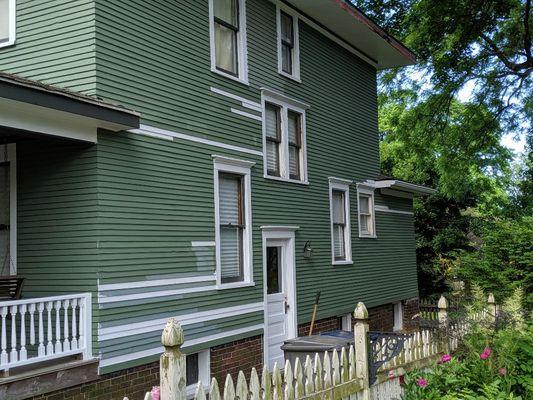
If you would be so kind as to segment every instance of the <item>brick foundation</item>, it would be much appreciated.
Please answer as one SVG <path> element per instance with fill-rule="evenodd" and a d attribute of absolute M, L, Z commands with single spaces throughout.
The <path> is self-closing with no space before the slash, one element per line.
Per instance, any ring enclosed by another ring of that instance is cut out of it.
<path fill-rule="evenodd" d="M 316 334 L 329 331 L 341 329 L 341 317 L 331 317 L 315 321 L 313 329 L 313 334 Z M 298 325 L 298 336 L 305 336 L 309 334 L 310 322 Z"/>
<path fill-rule="evenodd" d="M 159 385 L 159 362 L 160 361 L 140 366 L 103 375 L 98 380 L 70 388 L 44 394 L 32 398 L 32 400 L 122 400 L 125 396 L 131 400 L 140 400 L 144 399 L 145 393 L 150 390 L 153 386 Z"/>
<path fill-rule="evenodd" d="M 404 301 L 403 312 L 403 323 L 405 331 L 413 331 L 419 329 L 419 316 L 420 311 L 419 304 L 419 298 L 408 299 L 408 300 Z"/>
<path fill-rule="evenodd" d="M 239 371 L 242 370 L 249 379 L 251 369 L 255 367 L 260 376 L 263 364 L 263 335 L 257 336 L 224 344 L 211 348 L 210 357 L 211 376 L 216 378 L 220 385 L 223 387 L 227 374 L 231 374 L 235 383 Z"/>

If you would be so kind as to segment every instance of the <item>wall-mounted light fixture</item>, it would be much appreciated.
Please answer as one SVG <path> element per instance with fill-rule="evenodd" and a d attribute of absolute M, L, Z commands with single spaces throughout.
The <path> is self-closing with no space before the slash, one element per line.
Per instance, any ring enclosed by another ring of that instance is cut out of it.
<path fill-rule="evenodd" d="M 307 241 L 304 246 L 303 251 L 303 257 L 308 260 L 312 258 L 313 254 L 313 249 L 310 244 L 310 241 Z"/>

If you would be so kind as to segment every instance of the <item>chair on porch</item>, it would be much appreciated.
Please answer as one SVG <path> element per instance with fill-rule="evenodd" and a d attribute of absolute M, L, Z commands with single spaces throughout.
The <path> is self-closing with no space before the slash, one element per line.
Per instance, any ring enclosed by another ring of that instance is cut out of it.
<path fill-rule="evenodd" d="M 24 278 L 19 276 L 0 276 L 0 301 L 5 300 L 17 300 L 21 298 L 23 284 L 24 282 Z"/>

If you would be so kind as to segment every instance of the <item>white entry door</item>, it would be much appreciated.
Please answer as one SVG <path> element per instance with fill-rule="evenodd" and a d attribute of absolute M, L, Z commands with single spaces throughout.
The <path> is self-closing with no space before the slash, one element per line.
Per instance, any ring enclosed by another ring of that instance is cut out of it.
<path fill-rule="evenodd" d="M 266 245 L 265 254 L 266 262 L 265 281 L 267 305 L 267 317 L 266 338 L 268 365 L 271 371 L 277 361 L 279 367 L 283 369 L 284 361 L 284 354 L 281 348 L 285 340 L 296 337 L 295 304 L 294 255 L 292 242 L 288 240 L 267 240 Z"/>

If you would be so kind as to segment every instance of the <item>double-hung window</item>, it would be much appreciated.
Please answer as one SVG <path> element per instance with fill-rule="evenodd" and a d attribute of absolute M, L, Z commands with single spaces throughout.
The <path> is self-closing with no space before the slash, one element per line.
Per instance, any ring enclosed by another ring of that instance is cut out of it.
<path fill-rule="evenodd" d="M 16 13 L 15 10 L 16 4 L 16 0 L 0 0 L 0 47 L 8 46 L 14 44 L 15 40 L 15 31 L 16 33 L 15 24 Z"/>
<path fill-rule="evenodd" d="M 212 70 L 232 78 L 247 82 L 246 52 L 245 17 L 245 0 L 210 0 L 210 6 L 211 51 L 211 64 Z"/>
<path fill-rule="evenodd" d="M 351 182 L 347 180 L 334 178 L 330 178 L 330 207 L 331 229 L 331 237 L 332 259 L 332 264 L 346 264 L 352 262 L 351 255 L 351 240 L 350 217 L 349 186 Z"/>
<path fill-rule="evenodd" d="M 230 159 L 225 157 L 214 156 L 215 178 L 215 213 L 216 231 L 215 235 L 216 249 L 217 285 L 241 283 L 251 283 L 252 276 L 251 267 L 251 188 L 250 168 L 254 164 L 247 161 Z"/>
<path fill-rule="evenodd" d="M 298 22 L 297 16 L 290 14 L 288 10 L 282 10 L 278 6 L 277 13 L 278 37 L 278 69 L 279 73 L 288 77 L 299 80 L 300 76 L 299 57 L 299 45 Z"/>
<path fill-rule="evenodd" d="M 305 136 L 305 108 L 296 106 L 287 102 L 280 101 L 279 98 L 272 98 L 264 96 L 264 141 L 265 153 L 264 160 L 265 166 L 264 171 L 265 177 L 303 183 L 307 183 Z"/>
<path fill-rule="evenodd" d="M 358 189 L 358 200 L 359 234 L 360 237 L 367 237 L 374 238 L 376 237 L 375 228 L 374 203 L 374 199 L 373 190 L 369 189 Z"/>

